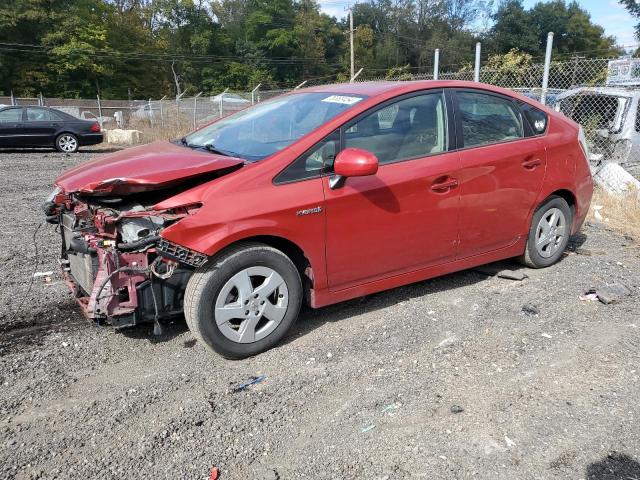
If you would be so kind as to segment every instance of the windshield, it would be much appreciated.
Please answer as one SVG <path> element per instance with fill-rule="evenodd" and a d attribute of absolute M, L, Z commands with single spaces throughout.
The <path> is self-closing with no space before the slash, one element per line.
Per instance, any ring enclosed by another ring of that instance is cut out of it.
<path fill-rule="evenodd" d="M 326 93 L 297 93 L 266 101 L 241 111 L 194 132 L 185 137 L 181 142 L 186 146 L 193 148 L 206 148 L 215 152 L 239 157 L 251 161 L 260 160 L 284 148 L 362 100 L 365 96 L 341 95 Z"/>

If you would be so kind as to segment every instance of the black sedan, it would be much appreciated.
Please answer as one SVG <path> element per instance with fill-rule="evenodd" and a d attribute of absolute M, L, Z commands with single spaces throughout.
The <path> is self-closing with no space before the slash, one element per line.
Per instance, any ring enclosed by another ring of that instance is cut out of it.
<path fill-rule="evenodd" d="M 100 124 L 94 121 L 83 120 L 53 108 L 34 106 L 10 106 L 0 108 L 0 148 L 15 147 L 53 147 L 62 152 L 72 153 L 77 151 L 80 146 L 94 145 L 103 142 Z"/>

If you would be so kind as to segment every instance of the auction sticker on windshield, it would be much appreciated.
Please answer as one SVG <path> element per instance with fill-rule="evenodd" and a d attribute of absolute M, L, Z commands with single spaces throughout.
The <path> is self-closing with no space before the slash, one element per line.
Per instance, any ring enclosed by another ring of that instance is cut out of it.
<path fill-rule="evenodd" d="M 332 95 L 322 100 L 323 102 L 336 103 L 341 104 L 352 105 L 363 99 L 359 97 L 344 96 L 338 95 Z"/>

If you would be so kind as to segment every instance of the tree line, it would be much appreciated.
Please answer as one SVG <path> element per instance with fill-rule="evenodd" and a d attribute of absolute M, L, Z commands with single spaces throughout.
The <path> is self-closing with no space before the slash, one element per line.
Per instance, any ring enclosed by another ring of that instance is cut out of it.
<path fill-rule="evenodd" d="M 0 10 L 0 94 L 27 96 L 93 97 L 98 93 L 104 98 L 157 98 L 181 93 L 188 89 L 192 92 L 218 93 L 223 89 L 248 90 L 260 83 L 264 89 L 291 87 L 305 79 L 318 83 L 347 80 L 349 70 L 349 24 L 346 18 L 336 18 L 323 13 L 315 0 L 10 0 Z M 529 9 L 524 8 L 522 0 L 502 0 L 496 6 L 492 0 L 371 0 L 353 4 L 355 57 L 356 70 L 364 66 L 366 76 L 382 76 L 406 72 L 416 73 L 432 71 L 433 50 L 439 47 L 441 71 L 454 71 L 470 67 L 476 42 L 483 42 L 483 60 L 499 61 L 500 55 L 516 49 L 532 59 L 543 57 L 547 31 L 555 31 L 554 50 L 556 55 L 594 57 L 612 56 L 622 53 L 614 39 L 606 34 L 575 1 L 556 0 L 541 2 Z"/>

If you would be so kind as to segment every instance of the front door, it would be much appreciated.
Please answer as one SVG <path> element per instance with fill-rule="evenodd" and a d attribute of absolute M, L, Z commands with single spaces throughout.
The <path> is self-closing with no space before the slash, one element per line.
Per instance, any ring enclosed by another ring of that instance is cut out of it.
<path fill-rule="evenodd" d="M 462 147 L 460 151 L 461 171 L 459 176 L 461 201 L 460 206 L 460 241 L 458 257 L 462 258 L 487 252 L 512 245 L 528 230 L 527 219 L 542 186 L 546 168 L 546 151 L 542 140 L 533 136 L 525 137 L 524 121 L 517 106 L 512 100 L 505 97 L 475 90 L 457 90 L 455 95 L 458 142 Z"/>
<path fill-rule="evenodd" d="M 324 178 L 326 218 L 326 252 L 329 289 L 336 291 L 391 276 L 450 261 L 455 258 L 458 225 L 459 190 L 456 185 L 459 168 L 459 153 L 448 151 L 447 111 L 443 91 L 408 96 L 359 117 L 342 128 L 343 146 L 360 148 L 374 153 L 378 158 L 380 166 L 376 175 L 348 178 L 342 186 L 332 189 L 329 184 L 329 176 Z"/>
<path fill-rule="evenodd" d="M 7 147 L 14 147 L 24 145 L 23 141 L 24 139 L 21 135 L 23 132 L 24 125 L 23 118 L 23 109 L 20 107 L 12 107 L 0 110 L 0 146 Z"/>

